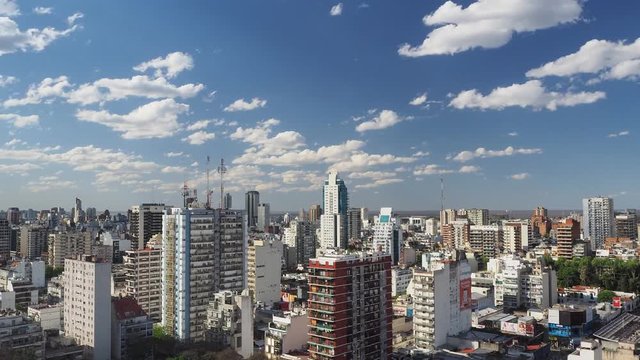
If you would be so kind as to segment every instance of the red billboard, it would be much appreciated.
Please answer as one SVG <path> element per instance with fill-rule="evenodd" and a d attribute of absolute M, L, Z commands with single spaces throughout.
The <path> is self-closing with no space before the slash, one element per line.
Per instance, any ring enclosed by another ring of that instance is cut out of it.
<path fill-rule="evenodd" d="M 468 309 L 472 307 L 471 284 L 471 279 L 467 278 L 460 281 L 459 285 L 460 291 L 460 309 Z"/>
<path fill-rule="evenodd" d="M 613 297 L 612 300 L 612 304 L 614 308 L 621 308 L 621 297 Z"/>

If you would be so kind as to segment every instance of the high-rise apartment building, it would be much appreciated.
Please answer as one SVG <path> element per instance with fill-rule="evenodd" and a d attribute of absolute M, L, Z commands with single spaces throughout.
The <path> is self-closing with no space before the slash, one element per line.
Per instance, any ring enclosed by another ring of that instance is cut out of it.
<path fill-rule="evenodd" d="M 342 179 L 338 178 L 338 171 L 332 170 L 329 174 L 328 178 L 325 182 L 323 189 L 323 193 L 324 213 L 321 217 L 321 235 L 320 244 L 323 249 L 335 248 L 346 248 L 348 244 L 348 225 L 347 221 L 348 199 L 347 187 Z"/>
<path fill-rule="evenodd" d="M 361 209 L 359 208 L 352 208 L 348 210 L 347 217 L 347 223 L 349 234 L 349 239 L 360 239 L 361 235 L 362 228 L 362 224 Z"/>
<path fill-rule="evenodd" d="M 230 193 L 226 193 L 223 198 L 223 204 L 222 208 L 225 209 L 231 209 L 233 205 L 232 204 L 232 197 Z"/>
<path fill-rule="evenodd" d="M 153 235 L 160 234 L 162 233 L 162 221 L 164 212 L 168 207 L 161 203 L 145 203 L 140 205 L 132 206 L 129 212 L 129 230 L 131 237 L 131 249 L 144 249 L 147 243 Z"/>
<path fill-rule="evenodd" d="M 529 225 L 527 220 L 522 221 L 508 221 L 504 223 L 502 229 L 503 229 L 504 249 L 506 252 L 515 253 L 522 251 L 527 251 L 529 247 Z"/>
<path fill-rule="evenodd" d="M 248 286 L 254 303 L 260 303 L 270 307 L 275 303 L 280 301 L 281 263 L 283 251 L 282 242 L 275 239 L 266 241 L 264 240 L 254 240 L 248 249 Z"/>
<path fill-rule="evenodd" d="M 444 226 L 452 222 L 457 220 L 457 213 L 455 209 L 442 209 L 440 212 L 440 234 L 444 233 Z"/>
<path fill-rule="evenodd" d="M 443 243 L 450 248 L 463 250 L 469 248 L 469 243 L 470 225 L 468 219 L 463 219 L 459 220 L 450 221 L 447 225 L 441 226 L 441 231 L 442 239 Z"/>
<path fill-rule="evenodd" d="M 0 218 L 0 262 L 5 262 L 11 259 L 10 253 L 11 249 L 11 229 L 9 221 L 5 219 Z"/>
<path fill-rule="evenodd" d="M 268 203 L 262 203 L 258 205 L 257 212 L 257 221 L 256 226 L 258 230 L 263 231 L 264 231 L 266 227 L 270 224 L 271 220 L 270 209 L 270 204 Z"/>
<path fill-rule="evenodd" d="M 557 256 L 560 258 L 564 258 L 571 259 L 573 256 L 573 248 L 576 241 L 580 239 L 580 224 L 576 219 L 568 218 L 563 222 L 554 224 L 553 227 L 557 242 Z"/>
<path fill-rule="evenodd" d="M 123 261 L 125 269 L 125 290 L 127 295 L 135 299 L 138 304 L 151 319 L 155 323 L 160 322 L 162 317 L 162 258 L 161 235 L 157 234 L 147 244 L 147 248 L 127 251 L 123 257 Z"/>
<path fill-rule="evenodd" d="M 308 220 L 311 222 L 316 222 L 314 223 L 320 222 L 320 218 L 322 214 L 322 210 L 321 205 L 316 204 L 311 206 L 308 213 Z"/>
<path fill-rule="evenodd" d="M 466 215 L 472 225 L 489 225 L 489 209 L 479 209 L 473 208 L 469 209 L 462 210 Z"/>
<path fill-rule="evenodd" d="M 373 226 L 373 247 L 375 251 L 390 254 L 393 265 L 397 265 L 400 259 L 400 250 L 403 245 L 403 235 L 402 230 L 394 217 L 392 213 L 392 208 L 388 207 L 380 208 L 380 212 Z"/>
<path fill-rule="evenodd" d="M 502 252 L 503 246 L 503 231 L 502 226 L 498 225 L 470 225 L 469 241 L 470 247 L 473 251 L 489 258 L 493 258 Z"/>
<path fill-rule="evenodd" d="M 40 258 L 43 252 L 47 252 L 47 243 L 48 229 L 44 227 L 35 225 L 24 225 L 20 227 L 20 253 L 22 257 L 32 259 Z"/>
<path fill-rule="evenodd" d="M 392 350 L 391 259 L 389 255 L 377 254 L 353 254 L 347 255 L 327 254 L 310 260 L 308 272 L 309 285 L 308 314 L 310 324 L 308 345 L 311 359 L 390 359 Z"/>
<path fill-rule="evenodd" d="M 502 306 L 507 309 L 517 309 L 521 307 L 528 308 L 545 309 L 550 307 L 557 303 L 557 278 L 555 270 L 543 264 L 542 259 L 534 260 L 533 264 L 516 256 L 511 255 L 498 258 L 490 259 L 487 267 L 489 272 L 494 273 L 494 293 L 496 306 Z"/>
<path fill-rule="evenodd" d="M 103 360 L 111 360 L 111 263 L 103 262 L 94 256 L 81 256 L 76 259 L 65 259 L 64 284 L 64 327 L 65 335 L 75 340 L 78 345 L 87 346 L 90 350 L 92 359 Z"/>
<path fill-rule="evenodd" d="M 425 269 L 415 269 L 413 278 L 414 294 L 413 298 L 414 306 L 414 314 L 413 329 L 416 348 L 428 351 L 433 350 L 445 344 L 448 336 L 454 336 L 469 330 L 471 326 L 472 300 L 471 291 L 471 273 L 469 264 L 462 252 L 456 252 L 457 258 L 428 262 Z"/>
<path fill-rule="evenodd" d="M 636 209 L 627 209 L 626 211 L 615 215 L 616 237 L 627 238 L 634 240 L 638 238 L 638 225 L 636 213 Z"/>
<path fill-rule="evenodd" d="M 548 217 L 548 213 L 546 208 L 539 206 L 533 212 L 531 219 L 531 234 L 533 238 L 547 237 L 552 227 L 551 221 Z"/>
<path fill-rule="evenodd" d="M 260 197 L 258 191 L 248 191 L 245 195 L 245 209 L 248 221 L 248 227 L 251 228 L 257 226 L 258 216 L 258 206 L 260 203 Z"/>
<path fill-rule="evenodd" d="M 20 225 L 21 221 L 21 213 L 18 207 L 9 207 L 7 211 L 7 221 L 8 219 L 10 225 L 16 225 L 14 226 Z"/>
<path fill-rule="evenodd" d="M 243 212 L 234 210 L 191 208 L 172 208 L 163 216 L 162 303 L 162 324 L 170 334 L 182 341 L 204 341 L 206 313 L 207 306 L 214 293 L 222 290 L 241 291 L 245 288 L 246 280 L 245 253 L 247 249 L 246 238 L 247 238 Z"/>
<path fill-rule="evenodd" d="M 584 239 L 590 241 L 593 249 L 595 250 L 603 248 L 604 242 L 606 238 L 615 236 L 614 202 L 612 198 L 597 197 L 583 199 L 583 227 Z"/>
<path fill-rule="evenodd" d="M 90 232 L 68 231 L 50 233 L 48 236 L 48 254 L 47 261 L 49 266 L 56 268 L 63 268 L 65 259 L 68 258 L 77 258 L 78 255 L 92 254 L 93 240 Z"/>
<path fill-rule="evenodd" d="M 283 244 L 296 249 L 296 260 L 297 264 L 302 265 L 305 269 L 308 265 L 309 259 L 315 257 L 315 253 L 317 237 L 316 235 L 317 223 L 306 221 L 294 220 L 290 222 L 289 227 L 284 229 Z"/>
<path fill-rule="evenodd" d="M 75 198 L 75 205 L 73 209 L 74 214 L 73 215 L 73 219 L 76 224 L 84 222 L 85 220 L 84 212 L 82 208 L 82 202 L 79 198 Z"/>

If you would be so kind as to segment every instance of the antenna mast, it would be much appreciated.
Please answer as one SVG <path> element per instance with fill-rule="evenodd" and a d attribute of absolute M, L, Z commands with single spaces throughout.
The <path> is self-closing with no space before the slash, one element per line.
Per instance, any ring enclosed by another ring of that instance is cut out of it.
<path fill-rule="evenodd" d="M 217 169 L 217 171 L 220 176 L 220 208 L 223 209 L 224 207 L 224 174 L 226 174 L 227 170 L 227 169 L 224 164 L 224 160 L 225 159 L 221 158 L 220 166 Z"/>
<path fill-rule="evenodd" d="M 210 158 L 211 157 L 207 156 L 206 175 L 207 186 L 206 193 L 206 208 L 209 209 L 211 208 L 211 196 L 212 192 L 210 188 L 210 165 L 209 167 L 210 162 Z"/>
<path fill-rule="evenodd" d="M 441 186 L 441 211 L 444 210 L 444 181 L 442 177 L 440 178 Z"/>

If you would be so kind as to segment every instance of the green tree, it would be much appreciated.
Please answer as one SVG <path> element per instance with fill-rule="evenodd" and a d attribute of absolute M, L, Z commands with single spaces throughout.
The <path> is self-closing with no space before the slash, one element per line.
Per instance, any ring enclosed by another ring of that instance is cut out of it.
<path fill-rule="evenodd" d="M 615 294 L 613 291 L 608 290 L 604 290 L 599 292 L 597 299 L 598 302 L 611 302 Z"/>
<path fill-rule="evenodd" d="M 64 269 L 62 268 L 55 268 L 51 266 L 46 266 L 45 271 L 45 278 L 48 280 L 52 278 L 52 277 L 56 277 L 62 274 L 62 273 Z"/>

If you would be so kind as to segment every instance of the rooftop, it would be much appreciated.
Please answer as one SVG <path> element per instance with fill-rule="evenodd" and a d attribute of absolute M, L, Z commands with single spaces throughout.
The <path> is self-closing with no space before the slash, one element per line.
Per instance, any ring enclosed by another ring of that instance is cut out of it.
<path fill-rule="evenodd" d="M 628 313 L 624 313 L 596 332 L 594 336 L 601 339 L 610 341 L 626 343 L 636 343 L 640 342 L 640 316 L 635 315 Z"/>
<path fill-rule="evenodd" d="M 123 297 L 121 298 L 113 298 L 112 302 L 116 316 L 120 320 L 132 318 L 142 316 L 146 316 L 146 313 L 144 311 L 133 297 Z"/>

